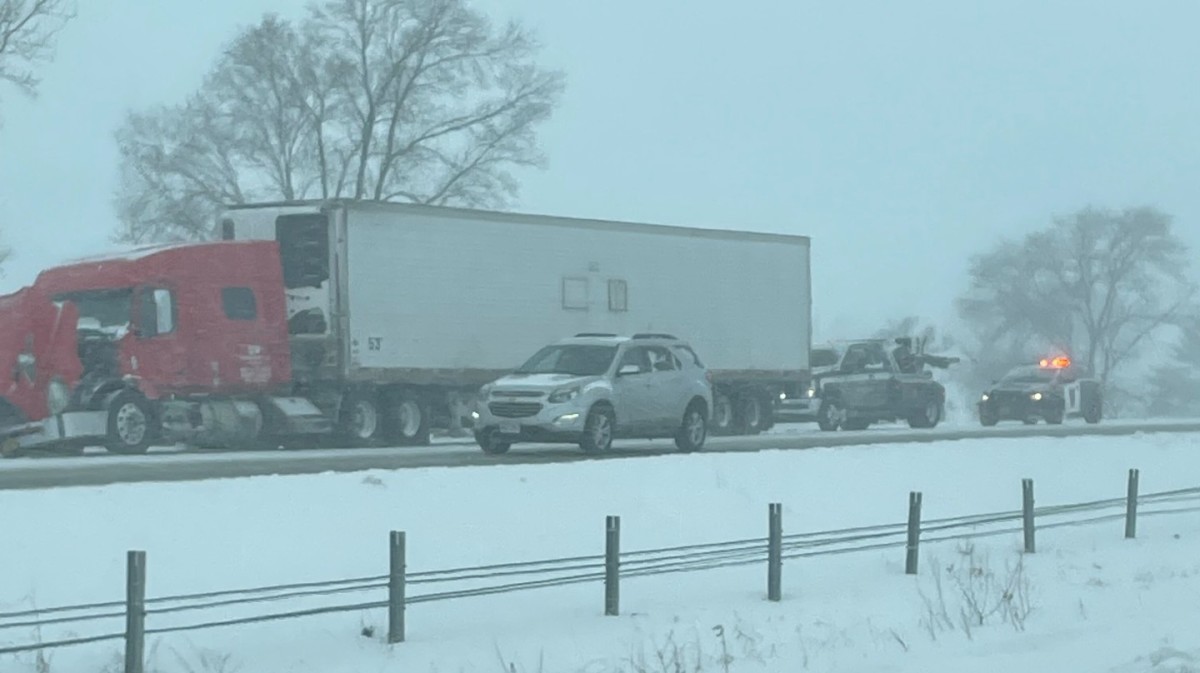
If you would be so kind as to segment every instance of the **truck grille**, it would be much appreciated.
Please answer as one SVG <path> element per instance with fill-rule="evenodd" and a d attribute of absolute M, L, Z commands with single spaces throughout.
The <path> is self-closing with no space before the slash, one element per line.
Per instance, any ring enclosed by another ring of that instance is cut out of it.
<path fill-rule="evenodd" d="M 505 418 L 521 418 L 535 416 L 542 408 L 541 403 L 531 402 L 490 402 L 489 407 L 492 414 L 498 417 Z"/>

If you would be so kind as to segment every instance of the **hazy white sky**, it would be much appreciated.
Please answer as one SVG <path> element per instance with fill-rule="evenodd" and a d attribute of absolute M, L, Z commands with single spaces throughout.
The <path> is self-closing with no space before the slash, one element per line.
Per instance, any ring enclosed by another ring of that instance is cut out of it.
<path fill-rule="evenodd" d="M 541 135 L 551 168 L 525 175 L 521 211 L 812 235 L 817 338 L 850 338 L 904 314 L 945 317 L 965 281 L 968 256 L 1007 234 L 1019 234 L 1084 205 L 1155 205 L 1174 215 L 1179 232 L 1200 250 L 1200 39 L 1200 2 L 1163 0 L 1152 3 L 1065 1 L 964 2 L 960 0 L 820 3 L 792 0 L 666 2 L 662 0 L 477 0 L 476 5 L 498 18 L 518 17 L 537 30 L 545 45 L 545 64 L 568 72 L 568 89 L 563 105 Z M 45 69 L 41 97 L 33 102 L 0 88 L 0 236 L 15 252 L 0 283 L 4 292 L 28 283 L 42 267 L 105 247 L 115 224 L 110 200 L 117 179 L 113 132 L 127 109 L 177 101 L 193 89 L 238 25 L 254 22 L 265 10 L 299 16 L 303 0 L 82 0 L 78 17 L 62 34 L 57 61 Z"/>

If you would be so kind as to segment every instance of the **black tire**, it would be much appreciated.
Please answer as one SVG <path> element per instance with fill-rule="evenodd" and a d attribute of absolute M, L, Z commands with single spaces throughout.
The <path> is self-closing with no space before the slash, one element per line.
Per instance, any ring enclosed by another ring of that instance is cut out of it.
<path fill-rule="evenodd" d="M 818 427 L 823 431 L 830 432 L 837 431 L 845 421 L 845 412 L 838 400 L 826 398 L 822 400 L 817 416 Z"/>
<path fill-rule="evenodd" d="M 695 400 L 685 412 L 680 427 L 676 433 L 675 442 L 678 449 L 684 452 L 693 452 L 700 451 L 703 447 L 707 437 L 707 427 L 708 421 L 704 403 Z"/>
<path fill-rule="evenodd" d="M 712 414 L 710 420 L 710 427 L 713 434 L 722 435 L 730 435 L 734 433 L 736 412 L 733 402 L 729 395 L 718 391 L 714 396 Z"/>
<path fill-rule="evenodd" d="M 613 441 L 613 433 L 615 429 L 615 418 L 612 410 L 607 407 L 593 407 L 589 412 L 585 421 L 583 435 L 580 441 L 580 447 L 585 453 L 594 454 L 606 452 L 611 449 Z"/>
<path fill-rule="evenodd" d="M 124 390 L 112 396 L 107 405 L 107 428 L 104 446 L 108 452 L 120 455 L 137 455 L 146 453 L 155 437 L 155 416 L 149 402 L 141 393 L 131 390 Z"/>
<path fill-rule="evenodd" d="M 1028 418 L 1022 419 L 1023 424 L 1028 425 L 1036 425 L 1039 420 L 1035 417 L 1030 417 Z"/>
<path fill-rule="evenodd" d="M 1052 425 L 1060 425 L 1064 422 L 1065 412 L 1065 408 L 1061 407 L 1046 412 L 1043 417 L 1047 424 Z"/>
<path fill-rule="evenodd" d="M 999 421 L 998 414 L 984 407 L 980 409 L 979 414 L 981 425 L 985 427 L 993 427 L 997 425 Z"/>
<path fill-rule="evenodd" d="M 842 429 L 846 431 L 862 431 L 867 429 L 871 425 L 871 421 L 866 419 L 847 419 L 842 424 Z"/>
<path fill-rule="evenodd" d="M 337 430 L 341 439 L 355 446 L 372 446 L 381 443 L 385 434 L 385 422 L 379 396 L 371 392 L 352 392 L 345 395 L 340 406 Z"/>
<path fill-rule="evenodd" d="M 768 406 L 760 395 L 751 392 L 739 397 L 737 401 L 736 430 L 738 434 L 747 435 L 756 435 L 765 431 L 770 425 L 768 410 Z"/>
<path fill-rule="evenodd" d="M 918 429 L 928 429 L 935 428 L 941 420 L 943 414 L 941 401 L 935 398 L 931 398 L 919 409 L 914 411 L 908 418 L 908 424 L 911 428 Z"/>
<path fill-rule="evenodd" d="M 388 437 L 401 446 L 425 446 L 430 444 L 430 410 L 428 404 L 412 391 L 398 391 L 387 396 L 386 418 Z"/>
<path fill-rule="evenodd" d="M 1089 424 L 1097 424 L 1101 422 L 1103 415 L 1103 405 L 1101 399 L 1096 399 L 1089 403 L 1083 414 L 1084 421 Z"/>
<path fill-rule="evenodd" d="M 502 455 L 508 453 L 512 446 L 510 442 L 500 441 L 498 432 L 494 429 L 489 429 L 474 433 L 476 442 L 484 453 L 490 455 Z"/>

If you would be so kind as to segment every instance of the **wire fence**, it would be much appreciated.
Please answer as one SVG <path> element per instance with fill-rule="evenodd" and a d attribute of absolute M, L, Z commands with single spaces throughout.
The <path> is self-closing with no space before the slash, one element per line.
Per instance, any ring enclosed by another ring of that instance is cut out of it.
<path fill-rule="evenodd" d="M 0 612 L 0 655 L 9 655 L 125 639 L 127 652 L 144 652 L 144 636 L 253 624 L 342 613 L 389 609 L 389 642 L 403 640 L 403 611 L 407 606 L 590 583 L 605 583 L 607 614 L 615 614 L 615 584 L 618 580 L 766 564 L 777 569 L 783 561 L 900 548 L 909 549 L 906 572 L 915 573 L 916 545 L 1025 533 L 1026 551 L 1031 553 L 1034 531 L 1094 525 L 1126 520 L 1126 537 L 1134 537 L 1137 518 L 1200 513 L 1200 486 L 1142 495 L 1137 494 L 1138 471 L 1132 469 L 1126 497 L 1034 508 L 1030 480 L 1022 509 L 921 521 L 919 493 L 910 502 L 909 520 L 904 522 L 783 535 L 773 518 L 768 537 L 620 552 L 612 546 L 612 518 L 605 554 L 412 572 L 404 571 L 403 549 L 397 566 L 395 542 L 404 534 L 393 533 L 393 566 L 389 574 L 319 582 L 307 582 L 156 597 L 140 600 L 135 589 L 139 580 L 144 593 L 144 578 L 131 573 L 126 600 Z M 69 625 L 91 627 L 92 635 L 69 633 L 60 639 L 41 640 L 44 632 Z M 240 616 L 238 610 L 305 601 L 331 601 L 309 607 L 288 606 Z M 13 644 L 9 634 L 31 629 L 37 637 Z M 768 599 L 778 600 L 778 579 L 768 590 Z M 172 618 L 193 616 L 193 621 L 171 624 Z M 781 516 L 782 508 L 772 504 L 771 517 Z M 143 626 L 147 618 L 155 622 L 150 629 Z M 408 596 L 410 586 L 420 592 Z"/>

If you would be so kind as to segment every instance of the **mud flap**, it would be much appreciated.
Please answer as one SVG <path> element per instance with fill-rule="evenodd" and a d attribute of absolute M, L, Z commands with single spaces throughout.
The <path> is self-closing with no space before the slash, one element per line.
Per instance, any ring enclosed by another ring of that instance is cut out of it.
<path fill-rule="evenodd" d="M 1082 399 L 1081 386 L 1079 382 L 1068 384 L 1064 387 L 1065 414 L 1069 415 L 1074 414 L 1078 414 L 1082 412 Z"/>

